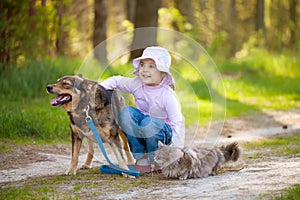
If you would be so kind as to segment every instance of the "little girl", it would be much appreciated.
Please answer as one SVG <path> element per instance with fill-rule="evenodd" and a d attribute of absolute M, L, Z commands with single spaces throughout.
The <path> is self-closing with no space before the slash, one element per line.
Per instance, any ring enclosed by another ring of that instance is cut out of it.
<path fill-rule="evenodd" d="M 104 87 L 111 90 L 117 88 L 126 93 L 133 94 L 135 101 L 136 107 L 127 106 L 120 112 L 120 124 L 122 131 L 126 134 L 131 151 L 136 161 L 136 170 L 143 172 L 147 172 L 159 170 L 159 166 L 157 166 L 154 160 L 154 153 L 158 148 L 158 141 L 161 141 L 162 143 L 183 148 L 185 133 L 184 120 L 179 102 L 174 91 L 171 87 L 175 84 L 174 80 L 169 70 L 171 62 L 171 57 L 167 50 L 156 46 L 152 47 L 147 47 L 143 52 L 142 56 L 132 60 L 132 63 L 135 69 L 134 73 L 137 77 L 131 78 L 120 76 L 113 76 L 100 83 Z"/>

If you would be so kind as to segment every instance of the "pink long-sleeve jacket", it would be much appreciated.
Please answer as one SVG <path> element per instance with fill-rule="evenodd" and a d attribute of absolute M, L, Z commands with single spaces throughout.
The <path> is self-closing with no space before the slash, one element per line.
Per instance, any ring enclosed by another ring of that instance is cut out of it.
<path fill-rule="evenodd" d="M 134 96 L 136 106 L 143 114 L 162 119 L 171 127 L 172 131 L 172 146 L 176 146 L 182 148 L 184 147 L 185 131 L 184 118 L 181 112 L 181 107 L 176 95 L 173 89 L 168 86 L 173 81 L 166 76 L 159 85 L 155 86 L 148 86 L 144 84 L 139 77 L 134 78 L 130 78 L 121 76 L 113 76 L 100 83 L 104 88 L 109 89 L 119 89 L 123 92 L 131 94 Z"/>

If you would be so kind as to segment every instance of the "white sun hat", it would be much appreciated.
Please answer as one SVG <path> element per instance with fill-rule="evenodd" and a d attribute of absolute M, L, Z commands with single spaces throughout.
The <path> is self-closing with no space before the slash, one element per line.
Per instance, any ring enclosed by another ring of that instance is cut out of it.
<path fill-rule="evenodd" d="M 135 68 L 134 74 L 137 76 L 138 76 L 138 72 L 140 61 L 141 60 L 145 59 L 149 59 L 149 58 L 154 60 L 157 68 L 159 71 L 166 72 L 169 76 L 171 83 L 172 84 L 176 83 L 175 82 L 173 78 L 171 72 L 170 74 L 171 57 L 168 51 L 165 49 L 161 47 L 155 46 L 151 46 L 153 47 L 148 47 L 144 49 L 142 56 L 137 58 L 133 59 L 132 63 Z"/>

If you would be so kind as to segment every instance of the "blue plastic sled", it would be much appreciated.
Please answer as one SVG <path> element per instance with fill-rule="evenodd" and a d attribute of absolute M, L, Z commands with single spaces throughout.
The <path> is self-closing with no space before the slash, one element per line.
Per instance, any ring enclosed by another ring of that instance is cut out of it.
<path fill-rule="evenodd" d="M 100 167 L 100 171 L 101 173 L 110 174 L 117 174 L 122 175 L 122 173 L 126 173 L 122 170 L 118 170 L 111 167 L 113 166 L 109 165 L 101 165 Z M 133 176 L 139 176 L 140 174 L 140 172 L 136 170 L 134 165 L 129 165 L 128 164 L 129 170 L 125 170 L 127 171 L 126 174 Z"/>

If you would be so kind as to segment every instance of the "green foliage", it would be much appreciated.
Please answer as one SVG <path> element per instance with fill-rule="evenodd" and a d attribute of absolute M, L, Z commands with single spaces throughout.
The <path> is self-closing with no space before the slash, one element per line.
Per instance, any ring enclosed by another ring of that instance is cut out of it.
<path fill-rule="evenodd" d="M 38 97 L 43 97 L 47 95 L 45 88 L 47 84 L 55 82 L 61 76 L 73 74 L 75 70 L 80 64 L 80 62 L 75 60 L 71 62 L 61 58 L 55 60 L 46 59 L 42 62 L 29 60 L 19 65 L 15 65 L 4 71 L 0 75 L 1 82 L 0 83 L 0 91 L 1 89 L 0 99 L 3 99 L 7 101 L 22 101 Z"/>
<path fill-rule="evenodd" d="M 27 59 L 43 59 L 49 52 L 49 46 L 56 33 L 55 34 L 56 25 L 54 24 L 56 15 L 54 3 L 48 3 L 48 6 L 43 7 L 34 4 L 29 0 L 22 1 L 4 0 L 1 4 L 1 9 L 0 18 L 1 24 L 0 33 L 1 37 L 0 42 L 1 55 L 0 56 L 1 64 L 0 69 L 5 67 L 9 64 L 14 64 Z"/>
<path fill-rule="evenodd" d="M 175 27 L 176 32 L 177 31 L 184 32 L 187 30 L 191 29 L 191 24 L 188 23 L 186 18 L 182 15 L 178 9 L 174 7 L 171 7 L 167 8 L 163 8 L 159 9 L 159 17 L 160 15 L 159 22 L 160 26 L 165 27 L 167 27 L 171 29 Z M 169 26 L 171 27 L 168 27 Z"/>
<path fill-rule="evenodd" d="M 159 15 L 158 21 L 159 27 L 179 31 L 194 39 L 206 48 L 211 55 L 218 61 L 232 57 L 241 50 L 252 48 L 251 46 L 265 47 L 278 52 L 285 50 L 299 51 L 299 12 L 299 4 L 295 1 L 265 1 L 264 16 L 265 30 L 255 30 L 257 11 L 256 1 L 234 1 L 229 4 L 225 1 L 216 2 L 212 1 L 192 1 L 181 4 L 167 0 L 158 11 Z M 5 69 L 9 63 L 15 64 L 28 59 L 37 59 L 41 61 L 46 57 L 63 56 L 86 55 L 86 51 L 90 51 L 92 47 L 93 23 L 94 15 L 93 11 L 94 1 L 72 1 L 68 0 L 54 1 L 10 0 L 1 0 L 0 26 L 0 68 Z M 134 25 L 126 19 L 125 14 L 136 7 L 125 7 L 125 4 L 116 4 L 108 1 L 106 9 L 108 14 L 107 29 L 107 37 L 113 36 L 124 30 L 133 30 Z M 295 20 L 293 17 L 292 12 L 295 12 Z"/>
<path fill-rule="evenodd" d="M 296 55 L 292 54 L 282 54 L 270 53 L 264 50 L 255 50 L 257 51 L 248 56 L 229 60 L 219 65 L 220 70 L 223 75 L 223 79 L 226 90 L 226 97 L 228 100 L 228 115 L 234 114 L 234 109 L 230 109 L 230 107 L 240 103 L 240 108 L 247 110 L 278 109 L 285 109 L 299 106 L 299 98 L 300 86 L 298 83 L 300 76 L 300 70 L 299 66 L 300 62 Z"/>
<path fill-rule="evenodd" d="M 229 42 L 227 42 L 228 38 L 228 33 L 225 31 L 219 31 L 221 32 L 217 33 L 211 43 L 207 46 L 207 50 L 210 55 L 213 55 L 214 59 L 216 62 L 226 60 L 224 59 L 229 58 L 232 56 L 232 52 L 230 51 L 230 47 L 233 45 Z"/>
<path fill-rule="evenodd" d="M 297 81 L 300 79 L 299 58 L 292 54 L 282 54 L 280 55 L 260 50 L 251 51 L 251 55 L 239 58 L 232 59 L 222 63 L 219 66 L 227 96 L 218 95 L 220 87 L 215 88 L 215 91 L 209 91 L 207 84 L 214 84 L 205 82 L 205 77 L 196 76 L 197 72 L 187 64 L 185 65 L 178 65 L 174 64 L 174 76 L 176 80 L 176 92 L 181 104 L 187 127 L 198 122 L 202 125 L 206 124 L 211 121 L 213 111 L 226 109 L 226 117 L 241 116 L 253 113 L 258 113 L 266 109 L 285 109 L 299 107 L 300 103 L 300 86 Z M 104 79 L 113 75 L 119 75 L 132 76 L 132 65 L 113 66 L 105 69 L 102 74 L 95 64 L 88 69 L 79 69 L 80 65 L 79 61 L 73 60 L 73 61 L 62 59 L 50 60 L 46 59 L 42 62 L 28 61 L 5 70 L 0 76 L 0 88 L 1 92 L 0 97 L 1 102 L 0 111 L 0 138 L 17 139 L 31 141 L 41 140 L 46 141 L 65 138 L 69 138 L 68 116 L 63 109 L 51 107 L 49 103 L 54 96 L 46 93 L 46 85 L 53 83 L 61 76 L 83 73 L 84 77 L 90 78 L 96 80 Z M 222 108 L 222 106 L 211 102 L 211 92 L 215 92 L 219 98 L 226 98 L 226 108 Z M 221 114 L 212 120 L 223 119 Z"/>
<path fill-rule="evenodd" d="M 42 62 L 31 61 L 18 66 L 10 68 L 0 75 L 0 88 L 1 92 L 0 97 L 1 102 L 0 113 L 0 137 L 13 139 L 18 141 L 19 139 L 24 140 L 33 141 L 42 139 L 46 141 L 64 138 L 65 139 L 69 135 L 68 118 L 66 114 L 62 109 L 56 108 L 52 108 L 49 102 L 55 96 L 47 94 L 46 87 L 48 84 L 56 82 L 56 79 L 64 75 L 72 75 L 79 64 L 75 61 L 71 62 L 63 59 L 57 59 L 56 61 L 50 60 L 46 60 Z"/>

